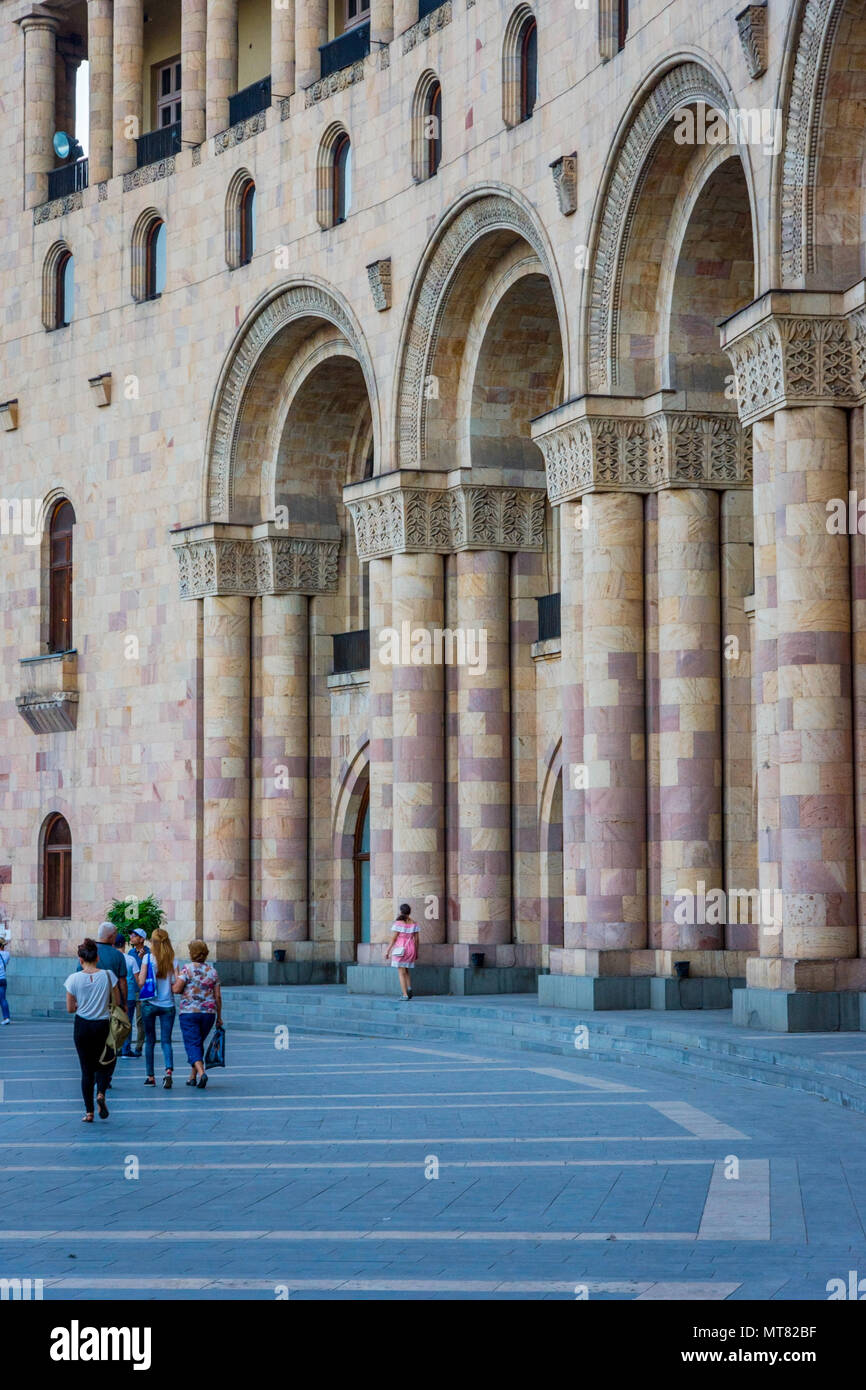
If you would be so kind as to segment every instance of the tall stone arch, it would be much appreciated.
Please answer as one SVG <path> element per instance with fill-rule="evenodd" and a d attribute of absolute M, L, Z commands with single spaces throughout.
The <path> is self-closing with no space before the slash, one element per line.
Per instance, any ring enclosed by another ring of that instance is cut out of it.
<path fill-rule="evenodd" d="M 227 521 L 232 518 L 234 491 L 233 465 L 246 397 L 251 385 L 281 333 L 292 323 L 301 319 L 324 320 L 334 325 L 345 337 L 361 366 L 370 402 L 375 436 L 378 440 L 378 405 L 370 357 L 357 322 L 345 302 L 323 283 L 310 280 L 286 284 L 269 292 L 254 305 L 237 335 L 224 364 L 214 395 L 207 433 L 202 504 L 206 521 Z"/>

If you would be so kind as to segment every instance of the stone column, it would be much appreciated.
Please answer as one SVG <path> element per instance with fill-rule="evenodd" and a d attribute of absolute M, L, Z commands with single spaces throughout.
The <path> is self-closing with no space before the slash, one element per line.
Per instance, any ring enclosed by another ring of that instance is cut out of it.
<path fill-rule="evenodd" d="M 319 80 L 321 71 L 319 47 L 328 42 L 328 0 L 297 0 L 295 12 L 295 21 L 296 88 L 302 90 Z"/>
<path fill-rule="evenodd" d="M 207 21 L 207 0 L 183 0 L 181 7 L 182 116 L 182 140 L 198 145 L 204 141 L 206 133 L 205 107 L 206 103 Z"/>
<path fill-rule="evenodd" d="M 725 945 L 729 949 L 754 950 L 758 944 L 758 926 L 754 916 L 737 910 L 735 922 L 731 894 L 734 889 L 751 892 L 758 882 L 754 793 L 755 785 L 751 634 L 751 624 L 745 608 L 745 599 L 754 593 L 754 564 L 752 498 L 746 490 L 723 492 L 720 502 L 720 562 L 722 589 L 721 613 L 723 744 L 724 882 L 727 893 L 728 915 Z"/>
<path fill-rule="evenodd" d="M 619 492 L 590 494 L 582 501 L 587 513 L 583 557 L 584 760 L 587 771 L 585 810 L 587 923 L 584 946 L 597 950 L 643 949 L 646 945 L 646 871 L 643 584 L 643 500 L 639 495 Z"/>
<path fill-rule="evenodd" d="M 763 900 L 772 902 L 772 895 L 781 889 L 778 731 L 777 726 L 777 590 L 775 512 L 774 422 L 771 418 L 756 422 L 753 428 L 754 481 L 753 486 L 755 598 L 753 676 L 754 728 L 758 886 Z M 781 933 L 772 922 L 759 924 L 758 945 L 761 957 L 780 957 L 782 950 Z"/>
<path fill-rule="evenodd" d="M 588 514 L 580 502 L 568 501 L 560 505 L 561 601 L 561 631 L 560 684 L 562 708 L 563 896 L 563 942 L 566 950 L 585 946 L 586 922 L 585 815 L 586 785 L 584 773 L 583 565 L 583 527 Z"/>
<path fill-rule="evenodd" d="M 719 496 L 713 491 L 696 488 L 664 490 L 658 496 L 658 619 L 660 732 L 659 739 L 662 925 L 662 949 L 710 950 L 723 948 L 725 931 L 724 911 L 710 912 L 719 922 L 700 922 L 703 895 L 722 888 L 722 795 Z M 688 922 L 676 922 L 677 894 L 690 894 Z"/>
<path fill-rule="evenodd" d="M 113 11 L 112 0 L 88 0 L 88 52 L 89 74 L 89 178 L 91 185 L 107 181 L 112 174 L 113 70 Z"/>
<path fill-rule="evenodd" d="M 387 44 L 391 42 L 394 36 L 394 20 L 395 0 L 371 0 L 370 15 L 371 31 L 370 29 L 371 45 L 377 41 Z"/>
<path fill-rule="evenodd" d="M 382 644 L 381 633 L 392 628 L 391 575 L 392 559 L 369 560 L 370 701 L 369 706 L 370 727 L 369 774 L 371 945 L 376 944 L 376 953 L 369 949 L 371 962 L 379 961 L 382 944 L 390 939 L 390 928 L 395 914 L 393 860 L 393 758 L 392 739 L 393 667 L 381 661 Z"/>
<path fill-rule="evenodd" d="M 207 0 L 206 80 L 207 84 L 206 107 L 207 112 L 206 129 L 209 139 L 229 126 L 229 97 L 237 91 L 238 57 L 238 0 Z"/>
<path fill-rule="evenodd" d="M 511 861 L 509 610 L 509 555 L 503 551 L 459 551 L 456 557 L 457 642 L 465 641 L 465 654 L 456 644 L 457 714 L 457 903 L 460 944 L 497 945 L 512 941 Z"/>
<path fill-rule="evenodd" d="M 241 942 L 249 940 L 250 771 L 249 767 L 250 709 L 250 599 L 242 596 L 220 597 L 205 597 L 203 646 L 204 826 L 204 937 L 211 942 Z"/>
<path fill-rule="evenodd" d="M 838 959 L 857 955 L 851 680 L 851 607 L 848 536 L 828 532 L 826 501 L 848 496 L 847 413 L 835 407 L 785 409 L 775 415 L 775 477 L 778 626 L 777 635 L 781 887 L 783 922 L 783 956 L 790 961 Z"/>
<path fill-rule="evenodd" d="M 18 21 L 24 34 L 24 198 L 26 207 L 33 207 L 47 201 L 47 173 L 56 166 L 52 142 L 55 129 L 56 54 L 56 37 L 60 21 L 46 14 L 26 15 Z"/>
<path fill-rule="evenodd" d="M 399 664 L 392 667 L 393 711 L 393 903 L 410 902 L 417 921 L 423 922 L 423 944 L 436 944 L 445 940 L 444 711 L 444 664 L 428 658 L 433 652 L 433 629 L 444 627 L 444 581 L 442 556 L 433 554 L 396 554 L 392 560 L 392 621 L 402 643 L 407 633 L 409 651 L 400 654 L 414 664 Z M 425 653 L 422 640 L 415 640 L 422 631 L 429 633 L 429 647 Z M 425 917 L 425 906 L 438 909 L 438 918 Z"/>
<path fill-rule="evenodd" d="M 296 0 L 283 0 L 283 4 L 279 5 L 271 1 L 271 82 L 273 99 L 291 96 L 295 90 L 295 50 Z M 303 4 L 305 0 L 297 0 L 297 4 Z"/>
<path fill-rule="evenodd" d="M 418 0 L 393 0 L 393 29 L 394 35 L 399 36 L 418 21 Z"/>
<path fill-rule="evenodd" d="M 261 886 L 261 940 L 280 942 L 304 941 L 308 935 L 308 601 L 302 594 L 264 595 L 261 599 L 260 822 Z"/>
<path fill-rule="evenodd" d="M 145 132 L 149 124 L 143 108 L 143 0 L 114 0 L 113 68 L 113 172 L 115 177 L 134 170 L 137 163 L 136 138 Z"/>

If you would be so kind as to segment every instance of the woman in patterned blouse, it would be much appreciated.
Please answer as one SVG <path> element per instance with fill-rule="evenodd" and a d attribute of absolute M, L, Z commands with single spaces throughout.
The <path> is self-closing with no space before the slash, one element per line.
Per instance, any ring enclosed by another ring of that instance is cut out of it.
<path fill-rule="evenodd" d="M 186 1084 L 203 1089 L 207 1086 L 208 1078 L 204 1064 L 204 1043 L 214 1023 L 221 1027 L 221 989 L 218 974 L 212 965 L 207 964 L 208 946 L 199 939 L 189 943 L 190 962 L 179 970 L 172 991 L 178 995 L 179 1017 L 181 1032 L 192 1074 Z"/>

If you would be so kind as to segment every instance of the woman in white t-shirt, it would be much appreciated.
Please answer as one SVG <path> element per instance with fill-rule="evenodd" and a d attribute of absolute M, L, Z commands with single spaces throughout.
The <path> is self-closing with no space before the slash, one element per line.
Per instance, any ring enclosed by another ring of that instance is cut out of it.
<path fill-rule="evenodd" d="M 112 1000 L 120 1005 L 120 995 L 117 978 L 113 971 L 99 967 L 97 943 L 88 937 L 77 947 L 81 969 L 68 977 L 65 983 L 67 1012 L 75 1014 L 74 1040 L 81 1068 L 81 1090 L 85 1105 L 84 1122 L 94 1122 L 93 1096 L 95 1084 L 97 1108 L 101 1119 L 107 1119 L 109 1114 L 105 1101 L 105 1087 L 111 1076 L 111 1067 L 102 1067 L 99 1062 L 108 1036 L 110 1021 L 109 1007 Z"/>

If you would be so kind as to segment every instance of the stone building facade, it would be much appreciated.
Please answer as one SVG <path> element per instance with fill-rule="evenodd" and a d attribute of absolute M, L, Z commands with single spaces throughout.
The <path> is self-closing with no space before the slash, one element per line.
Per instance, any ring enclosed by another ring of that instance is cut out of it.
<path fill-rule="evenodd" d="M 865 544 L 857 526 L 866 395 L 866 4 L 861 0 L 777 0 L 751 5 L 662 0 L 442 0 L 182 0 L 0 3 L 2 290 L 2 704 L 0 712 L 0 900 L 20 956 L 57 959 L 102 917 L 109 899 L 158 894 L 175 937 L 204 936 L 224 962 L 380 963 L 396 904 L 408 898 L 424 926 L 422 962 L 459 970 L 477 950 L 517 981 L 539 972 L 543 1000 L 593 1007 L 675 1004 L 674 963 L 688 960 L 693 1003 L 735 1002 L 740 1017 L 766 1027 L 855 1026 L 866 983 Z M 61 581 L 51 527 L 63 500 L 73 507 L 70 639 L 52 638 Z M 53 132 L 83 136 L 75 75 L 88 63 L 87 167 L 57 160 Z M 852 524 L 829 524 L 837 500 Z"/>

